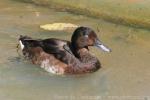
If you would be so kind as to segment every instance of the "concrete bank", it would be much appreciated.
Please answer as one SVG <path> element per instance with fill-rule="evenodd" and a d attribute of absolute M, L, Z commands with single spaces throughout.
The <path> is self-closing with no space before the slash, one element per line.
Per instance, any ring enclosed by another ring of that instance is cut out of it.
<path fill-rule="evenodd" d="M 16 0 L 18 1 L 31 2 L 35 4 L 44 6 L 70 12 L 78 14 L 84 14 L 84 15 L 96 18 L 98 18 L 111 22 L 118 24 L 121 24 L 135 27 L 139 28 L 143 28 L 150 29 L 150 5 L 149 7 L 150 1 L 148 0 L 122 0 L 124 1 L 118 0 L 79 0 L 81 1 L 77 0 Z"/>

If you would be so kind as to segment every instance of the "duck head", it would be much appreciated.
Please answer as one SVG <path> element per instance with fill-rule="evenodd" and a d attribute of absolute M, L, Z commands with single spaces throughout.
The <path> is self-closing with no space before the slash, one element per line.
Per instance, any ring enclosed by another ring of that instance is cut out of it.
<path fill-rule="evenodd" d="M 102 43 L 98 37 L 97 36 L 95 32 L 91 29 L 87 27 L 78 27 L 74 32 L 71 39 L 72 45 L 74 49 L 79 50 L 77 49 L 87 48 L 88 50 L 88 46 L 93 46 L 97 47 L 102 50 L 106 52 L 111 52 L 111 49 L 110 49 Z"/>

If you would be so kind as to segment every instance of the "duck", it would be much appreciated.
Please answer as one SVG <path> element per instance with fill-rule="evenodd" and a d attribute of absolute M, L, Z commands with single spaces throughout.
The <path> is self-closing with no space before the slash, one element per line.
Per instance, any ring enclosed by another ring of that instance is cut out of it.
<path fill-rule="evenodd" d="M 82 26 L 77 28 L 76 28 L 72 35 L 71 40 L 72 41 L 58 39 L 54 38 L 40 39 L 34 39 L 28 36 L 26 36 L 20 35 L 19 40 L 18 38 L 22 53 L 24 57 L 25 58 L 34 64 L 39 66 L 44 69 L 48 72 L 59 75 L 68 74 L 81 74 L 94 72 L 100 69 L 101 68 L 101 64 L 98 58 L 96 57 L 91 53 L 90 52 L 89 47 L 92 46 L 99 48 L 106 52 L 111 52 L 111 49 L 104 45 L 100 40 L 95 32 L 91 28 Z"/>

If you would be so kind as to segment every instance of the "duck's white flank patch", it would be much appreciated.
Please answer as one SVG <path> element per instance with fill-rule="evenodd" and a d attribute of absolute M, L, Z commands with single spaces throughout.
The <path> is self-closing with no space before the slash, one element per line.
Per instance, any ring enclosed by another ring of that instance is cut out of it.
<path fill-rule="evenodd" d="M 61 73 L 60 73 L 58 67 L 53 65 L 49 65 L 49 60 L 47 59 L 43 61 L 42 60 L 41 67 L 42 68 L 43 68 L 48 72 L 49 72 L 53 74 L 63 74 Z"/>
<path fill-rule="evenodd" d="M 24 48 L 24 46 L 21 40 L 19 41 L 22 51 Z"/>

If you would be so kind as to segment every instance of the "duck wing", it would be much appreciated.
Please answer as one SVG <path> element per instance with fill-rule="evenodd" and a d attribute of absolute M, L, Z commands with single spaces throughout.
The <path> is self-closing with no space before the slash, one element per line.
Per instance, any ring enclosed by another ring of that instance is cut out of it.
<path fill-rule="evenodd" d="M 70 45 L 65 45 L 63 46 L 64 50 L 65 50 L 72 55 L 74 55 L 71 50 L 69 46 Z"/>
<path fill-rule="evenodd" d="M 42 48 L 43 48 L 45 52 L 53 54 L 51 53 L 59 53 L 61 51 L 66 51 L 71 53 L 71 50 L 69 46 L 70 42 L 68 41 L 62 40 L 51 38 L 50 39 L 46 39 L 41 41 L 41 43 L 40 43 Z"/>
<path fill-rule="evenodd" d="M 57 59 L 62 60 L 60 61 L 67 63 L 68 61 L 68 57 L 67 59 L 66 55 L 70 54 L 74 55 L 73 54 L 70 48 L 70 42 L 68 41 L 58 39 L 52 38 L 40 40 L 41 39 L 36 39 L 21 37 L 23 38 L 20 38 L 21 41 L 24 46 L 25 49 L 31 48 L 40 47 L 44 50 L 43 51 L 49 54 L 51 54 L 57 58 Z"/>
<path fill-rule="evenodd" d="M 51 38 L 42 40 L 40 39 L 25 38 L 20 40 L 22 41 L 22 43 L 26 48 L 30 47 L 34 48 L 35 47 L 40 47 L 47 53 L 51 54 L 55 54 L 56 52 L 56 54 L 60 52 L 61 51 L 66 51 L 70 53 L 71 53 L 71 49 L 70 51 L 69 47 L 68 43 L 69 45 L 69 41 L 62 40 Z"/>
<path fill-rule="evenodd" d="M 42 41 L 41 46 L 46 53 L 52 54 L 58 59 L 62 61 L 67 64 L 68 64 L 68 58 L 65 56 L 69 54 L 68 53 L 72 55 L 73 55 L 73 54 L 70 48 L 70 42 L 69 41 L 61 40 L 52 38 L 50 39 L 46 39 L 41 41 L 41 43 Z"/>

